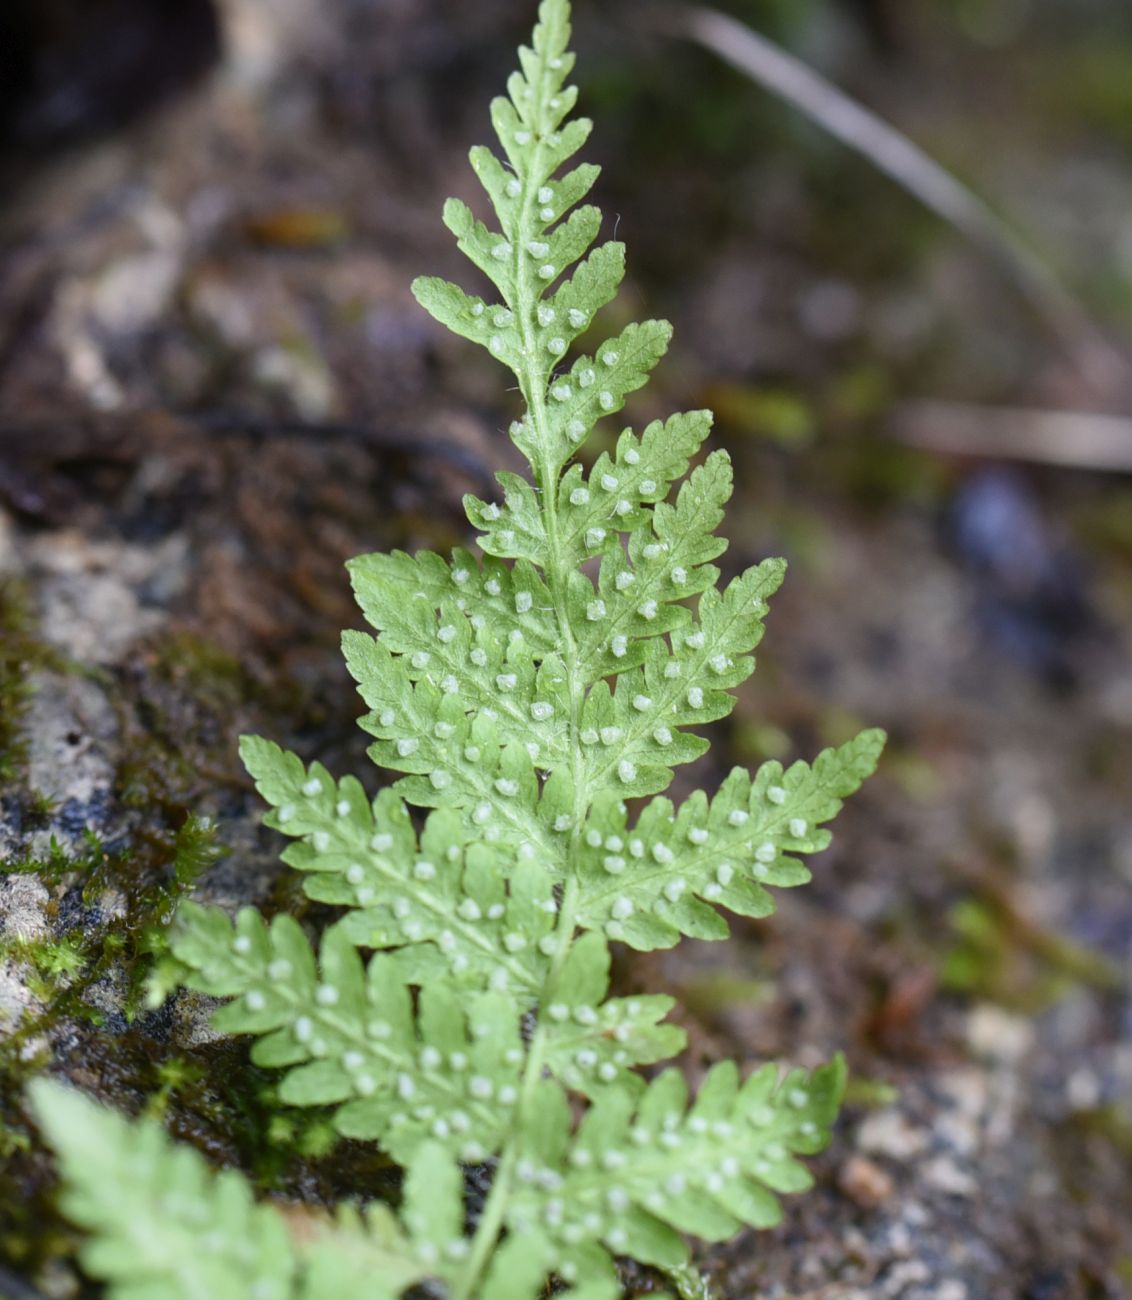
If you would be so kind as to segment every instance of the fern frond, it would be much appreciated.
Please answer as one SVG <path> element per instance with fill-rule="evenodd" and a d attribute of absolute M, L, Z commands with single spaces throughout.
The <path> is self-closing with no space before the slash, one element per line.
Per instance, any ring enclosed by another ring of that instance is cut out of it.
<path fill-rule="evenodd" d="M 677 1269 L 688 1261 L 685 1233 L 716 1242 L 732 1236 L 742 1224 L 769 1228 L 782 1218 L 777 1194 L 803 1191 L 813 1178 L 795 1156 L 815 1154 L 826 1145 L 844 1086 L 845 1068 L 840 1058 L 809 1075 L 797 1069 L 781 1080 L 774 1065 L 765 1066 L 741 1084 L 735 1064 L 725 1062 L 710 1070 L 690 1108 L 681 1072 L 669 1069 L 657 1077 L 640 1098 L 614 1089 L 593 1104 L 574 1135 L 568 1101 L 556 1084 L 542 1084 L 538 1108 L 539 1122 L 530 1128 L 508 1217 L 513 1232 L 548 1239 L 554 1252 L 551 1268 L 560 1275 L 598 1275 L 599 1270 L 613 1277 L 611 1255 L 625 1255 L 664 1268 Z"/>
<path fill-rule="evenodd" d="M 825 850 L 832 836 L 820 826 L 837 814 L 843 801 L 873 771 L 884 743 L 883 733 L 871 729 L 837 749 L 824 750 L 811 766 L 799 761 L 785 771 L 777 761 L 764 764 L 754 779 L 743 769 L 735 768 L 711 800 L 698 790 L 676 810 L 666 798 L 652 799 L 631 828 L 624 803 L 612 797 L 598 802 L 589 816 L 579 871 L 582 885 L 578 924 L 640 949 L 672 946 L 683 935 L 703 939 L 724 939 L 729 931 L 717 908 L 752 917 L 767 917 L 775 907 L 766 886 L 791 887 L 806 883 L 811 874 L 795 855 Z"/>
<path fill-rule="evenodd" d="M 477 147 L 470 157 L 491 209 L 487 220 L 453 199 L 443 217 L 484 282 L 477 293 L 429 276 L 413 283 L 417 299 L 439 322 L 483 347 L 515 374 L 522 402 L 509 431 L 531 474 L 498 473 L 496 500 L 464 499 L 477 549 L 358 557 L 348 569 L 370 633 L 346 632 L 343 653 L 365 703 L 371 759 L 397 778 L 372 801 L 355 778 L 338 779 L 259 738 L 244 739 L 241 755 L 271 809 L 265 822 L 295 840 L 283 855 L 312 899 L 343 909 L 315 952 L 296 921 L 184 908 L 172 944 L 193 988 L 228 1000 L 215 1016 L 220 1029 L 253 1036 L 255 1060 L 285 1072 L 280 1093 L 290 1103 L 332 1105 L 339 1132 L 378 1141 L 411 1171 L 404 1222 L 455 1300 L 534 1300 L 551 1276 L 578 1300 L 603 1300 L 618 1293 L 611 1255 L 625 1252 L 663 1267 L 691 1295 L 684 1232 L 713 1239 L 776 1220 L 776 1193 L 802 1189 L 808 1178 L 797 1159 L 825 1142 L 844 1074 L 839 1062 L 808 1077 L 764 1068 L 740 1087 L 734 1066 L 717 1066 L 689 1110 L 680 1077 L 670 1070 L 647 1086 L 640 1071 L 683 1047 L 667 996 L 609 997 L 610 941 L 645 949 L 728 934 L 721 910 L 757 917 L 772 911 L 770 888 L 799 885 L 810 877 L 799 857 L 827 847 L 826 823 L 875 766 L 884 737 L 872 731 L 807 763 L 733 772 L 712 797 L 699 790 L 677 808 L 664 796 L 675 768 L 704 754 L 703 726 L 728 714 L 753 662 L 785 563 L 769 558 L 720 587 L 720 524 L 733 481 L 726 452 L 702 454 L 712 415 L 698 410 L 621 433 L 591 464 L 579 457 L 593 430 L 646 382 L 672 334 L 665 321 L 630 324 L 603 342 L 596 318 L 623 279 L 624 248 L 601 240 L 601 212 L 584 201 L 599 173 L 586 163 L 561 171 L 589 136 L 590 122 L 573 118 L 568 0 L 543 0 L 531 45 L 491 113 L 501 152 Z M 470 1242 L 461 1248 L 457 1163 L 493 1161 L 493 1181 Z M 438 1208 L 411 1193 L 430 1179 L 443 1191 Z"/>
<path fill-rule="evenodd" d="M 253 908 L 242 909 L 234 926 L 222 911 L 188 905 L 173 947 L 177 957 L 194 971 L 187 983 L 202 992 L 231 999 L 213 1017 L 218 1030 L 257 1036 L 252 1055 L 258 1065 L 287 1069 L 279 1093 L 291 1105 L 336 1105 L 335 1127 L 347 1137 L 377 1140 L 403 1164 L 425 1143 L 438 1142 L 465 1161 L 480 1162 L 496 1152 L 511 1124 L 524 1062 L 517 1005 L 505 994 L 486 991 L 466 1002 L 443 982 L 422 990 L 417 1005 L 394 957 L 379 952 L 365 968 L 352 942 L 336 927 L 325 934 L 317 965 L 301 926 L 284 914 L 267 926 Z"/>
<path fill-rule="evenodd" d="M 237 1171 L 213 1172 L 195 1149 L 171 1143 L 154 1120 L 130 1121 L 65 1086 L 38 1079 L 29 1091 L 38 1122 L 58 1156 L 66 1187 L 62 1207 L 70 1219 L 91 1234 L 80 1255 L 87 1273 L 109 1284 L 111 1300 L 329 1300 L 395 1300 L 406 1288 L 436 1272 L 438 1262 L 464 1244 L 460 1187 L 436 1187 L 437 1154 L 426 1150 L 406 1183 L 406 1233 L 387 1209 L 374 1205 L 363 1215 L 347 1209 L 300 1244 L 290 1238 L 285 1219 L 273 1206 L 255 1204 L 248 1182 Z"/>

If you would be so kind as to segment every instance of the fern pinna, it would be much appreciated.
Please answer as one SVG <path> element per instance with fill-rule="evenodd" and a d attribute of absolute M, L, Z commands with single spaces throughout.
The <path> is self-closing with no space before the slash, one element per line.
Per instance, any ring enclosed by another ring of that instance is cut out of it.
<path fill-rule="evenodd" d="M 805 1189 L 810 1177 L 797 1159 L 824 1146 L 842 1088 L 840 1061 L 808 1075 L 767 1066 L 742 1082 L 732 1062 L 715 1066 L 691 1102 L 680 1072 L 639 1073 L 682 1049 L 683 1032 L 667 1023 L 668 996 L 609 997 L 610 942 L 645 950 L 728 934 L 721 909 L 758 918 L 773 910 L 769 890 L 809 879 L 799 856 L 827 846 L 825 823 L 874 767 L 884 738 L 874 730 L 808 764 L 732 772 L 713 798 L 698 791 L 678 807 L 663 796 L 674 770 L 708 748 L 694 729 L 728 714 L 785 567 L 771 559 L 719 587 L 717 526 L 732 486 L 729 457 L 717 449 L 688 473 L 710 430 L 710 412 L 693 411 L 621 436 L 589 466 L 578 456 L 597 424 L 617 413 L 664 353 L 672 330 L 660 320 L 634 324 L 595 345 L 594 315 L 617 294 L 625 253 L 616 241 L 594 247 L 602 214 L 582 201 L 599 174 L 590 164 L 561 170 L 588 138 L 590 121 L 573 117 L 568 0 L 544 0 L 532 44 L 491 113 L 504 157 L 479 147 L 470 156 L 500 228 L 485 226 L 462 201 L 449 200 L 444 220 L 493 289 L 485 299 L 434 277 L 415 281 L 416 298 L 439 322 L 483 347 L 515 374 L 525 407 L 509 430 L 532 475 L 498 474 L 499 500 L 465 499 L 481 553 L 368 555 L 349 566 L 358 602 L 377 634 L 345 633 L 344 653 L 367 706 L 372 759 L 402 776 L 371 801 L 354 777 L 339 779 L 258 737 L 244 740 L 242 757 L 271 809 L 266 823 L 295 840 L 283 855 L 313 899 L 345 909 L 314 952 L 296 920 L 185 907 L 173 943 L 190 987 L 228 1000 L 214 1018 L 219 1030 L 255 1036 L 254 1060 L 285 1072 L 280 1093 L 292 1105 L 332 1105 L 341 1134 L 378 1143 L 408 1170 L 405 1231 L 387 1238 L 403 1253 L 405 1283 L 432 1277 L 452 1300 L 533 1300 L 552 1278 L 585 1300 L 619 1295 L 614 1256 L 629 1256 L 665 1271 L 688 1291 L 688 1234 L 714 1241 L 779 1218 L 776 1193 Z M 466 1234 L 459 1165 L 487 1165 L 491 1190 Z M 418 835 L 409 807 L 430 810 Z"/>

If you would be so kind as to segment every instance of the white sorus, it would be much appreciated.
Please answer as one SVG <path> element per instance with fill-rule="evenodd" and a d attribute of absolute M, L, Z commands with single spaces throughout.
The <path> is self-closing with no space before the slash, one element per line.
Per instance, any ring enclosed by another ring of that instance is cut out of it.
<path fill-rule="evenodd" d="M 500 261 L 506 260 L 511 255 L 511 246 L 507 243 L 502 241 L 494 245 L 491 251 L 492 257 Z"/>
<path fill-rule="evenodd" d="M 312 777 L 305 782 L 302 787 L 302 793 L 307 796 L 310 797 L 320 794 L 322 789 L 321 783 L 316 777 Z"/>
<path fill-rule="evenodd" d="M 627 654 L 628 644 L 627 636 L 622 635 L 617 635 L 612 638 L 610 645 L 611 652 L 613 656 L 619 658 L 623 657 Z"/>
<path fill-rule="evenodd" d="M 615 585 L 618 590 L 625 590 L 636 581 L 636 576 L 632 570 L 626 569 L 618 573 L 615 579 Z"/>
<path fill-rule="evenodd" d="M 262 992 L 253 989 L 246 994 L 245 999 L 246 1005 L 249 1011 L 255 1012 L 259 1012 L 265 1009 L 266 1005 L 266 998 Z"/>
<path fill-rule="evenodd" d="M 576 308 L 571 308 L 568 312 L 568 321 L 572 328 L 579 329 L 583 328 L 587 322 L 587 318 L 584 312 Z"/>
<path fill-rule="evenodd" d="M 644 546 L 642 554 L 648 560 L 654 560 L 660 558 L 664 553 L 666 549 L 666 544 L 660 543 L 650 543 Z"/>
<path fill-rule="evenodd" d="M 542 701 L 536 701 L 530 705 L 530 713 L 532 718 L 536 721 L 548 721 L 554 714 L 554 706 L 548 702 Z"/>
<path fill-rule="evenodd" d="M 648 600 L 641 605 L 638 609 L 638 614 L 647 621 L 651 621 L 656 618 L 658 611 L 658 603 L 654 600 Z"/>
<path fill-rule="evenodd" d="M 533 597 L 530 591 L 521 590 L 515 593 L 514 602 L 517 613 L 525 613 L 531 610 L 533 602 Z"/>
<path fill-rule="evenodd" d="M 522 188 L 520 181 L 513 177 L 507 182 L 506 191 L 509 197 L 516 198 L 521 194 Z"/>
<path fill-rule="evenodd" d="M 419 746 L 418 740 L 414 738 L 401 738 L 396 743 L 396 748 L 397 752 L 400 757 L 407 757 L 413 754 Z"/>
<path fill-rule="evenodd" d="M 492 596 L 499 596 L 501 592 L 501 585 L 497 579 L 491 578 L 485 584 L 485 591 Z M 485 510 L 485 517 L 488 511 Z"/>
<path fill-rule="evenodd" d="M 235 952 L 242 955 L 250 952 L 252 947 L 252 942 L 249 936 L 245 935 L 239 935 L 233 940 L 232 947 Z"/>
<path fill-rule="evenodd" d="M 371 848 L 378 852 L 387 852 L 393 845 L 393 836 L 387 832 L 378 832 L 371 837 L 370 844 Z"/>
<path fill-rule="evenodd" d="M 657 485 L 655 481 L 651 479 L 645 479 L 640 482 L 639 488 L 640 492 L 645 495 L 651 495 L 655 493 L 657 489 Z"/>
<path fill-rule="evenodd" d="M 486 665 L 488 657 L 486 651 L 481 647 L 476 647 L 471 650 L 469 657 L 471 662 L 478 667 L 482 667 Z"/>
<path fill-rule="evenodd" d="M 806 836 L 808 828 L 806 820 L 800 817 L 792 818 L 789 824 L 789 829 L 792 836 L 796 838 L 802 838 Z"/>
<path fill-rule="evenodd" d="M 454 640 L 457 634 L 457 630 L 455 626 L 451 625 L 444 625 L 438 629 L 437 636 L 438 640 L 445 644 L 449 643 Z"/>
<path fill-rule="evenodd" d="M 636 765 L 627 759 L 622 759 L 618 765 L 618 775 L 620 780 L 624 783 L 629 783 L 636 779 L 637 773 Z"/>
<path fill-rule="evenodd" d="M 675 566 L 671 571 L 670 577 L 673 584 L 677 586 L 683 586 L 687 580 L 687 570 L 681 566 Z"/>
<path fill-rule="evenodd" d="M 749 819 L 749 814 L 746 810 L 740 809 L 735 809 L 730 812 L 728 816 L 728 821 L 731 826 L 735 827 L 739 827 L 745 824 Z"/>
<path fill-rule="evenodd" d="M 572 395 L 572 388 L 568 383 L 562 382 L 558 382 L 550 390 L 551 394 L 557 401 L 564 402 L 569 400 Z"/>
<path fill-rule="evenodd" d="M 588 529 L 585 535 L 586 548 L 595 549 L 603 544 L 606 534 L 604 529 L 599 527 Z"/>
<path fill-rule="evenodd" d="M 709 834 L 706 828 L 700 827 L 693 827 L 688 832 L 688 839 L 692 844 L 700 846 L 708 842 Z"/>
<path fill-rule="evenodd" d="M 767 790 L 767 797 L 769 801 L 777 805 L 783 804 L 786 799 L 786 793 L 785 789 L 779 786 L 770 786 Z"/>
<path fill-rule="evenodd" d="M 511 324 L 513 320 L 513 315 L 508 309 L 499 309 L 494 313 L 493 321 L 496 326 L 502 328 Z"/>
<path fill-rule="evenodd" d="M 414 865 L 413 872 L 415 878 L 421 881 L 427 881 L 435 878 L 436 874 L 436 869 L 433 863 L 426 860 L 420 860 Z"/>
<path fill-rule="evenodd" d="M 586 616 L 589 621 L 598 621 L 606 616 L 606 607 L 605 602 L 599 599 L 588 603 L 586 609 Z"/>
<path fill-rule="evenodd" d="M 565 353 L 567 348 L 566 340 L 559 336 L 555 336 L 547 341 L 547 348 L 550 353 L 554 355 L 561 355 Z"/>
<path fill-rule="evenodd" d="M 580 487 L 571 491 L 569 498 L 570 503 L 575 506 L 583 506 L 588 504 L 590 500 L 590 492 L 585 488 Z"/>
<path fill-rule="evenodd" d="M 339 990 L 331 984 L 324 984 L 320 985 L 316 993 L 316 1000 L 320 1005 L 327 1006 L 332 1006 L 337 1004 L 339 1000 Z"/>
<path fill-rule="evenodd" d="M 442 790 L 450 786 L 452 781 L 451 774 L 441 768 L 431 771 L 429 779 L 431 784 L 435 790 Z"/>
<path fill-rule="evenodd" d="M 624 463 L 631 465 L 637 465 L 640 460 L 640 454 L 635 448 L 629 447 L 624 453 L 623 457 Z"/>
<path fill-rule="evenodd" d="M 577 374 L 578 382 L 583 389 L 588 389 L 596 381 L 596 373 L 592 367 L 583 367 Z"/>
<path fill-rule="evenodd" d="M 353 863 L 348 866 L 345 874 L 348 882 L 356 885 L 362 883 L 365 877 L 365 871 L 363 866 L 358 863 Z"/>
<path fill-rule="evenodd" d="M 609 473 L 606 473 L 601 476 L 600 482 L 603 489 L 610 493 L 615 492 L 619 484 L 617 477 Z"/>
<path fill-rule="evenodd" d="M 382 727 L 391 727 L 396 721 L 396 712 L 391 708 L 384 708 L 379 715 L 379 722 Z"/>
<path fill-rule="evenodd" d="M 349 815 L 351 808 L 349 801 L 342 799 L 337 802 L 335 809 L 336 813 L 339 818 L 343 818 Z"/>
<path fill-rule="evenodd" d="M 511 779 L 505 778 L 500 778 L 495 781 L 495 787 L 498 792 L 506 797 L 512 797 L 517 795 L 519 787 L 517 782 Z"/>
<path fill-rule="evenodd" d="M 549 186 L 543 186 L 539 189 L 537 197 L 539 202 L 543 204 L 551 202 L 553 198 L 553 189 Z"/>
<path fill-rule="evenodd" d="M 697 686 L 689 689 L 686 697 L 688 706 L 693 709 L 699 709 L 703 706 L 704 698 L 702 689 Z"/>
<path fill-rule="evenodd" d="M 502 511 L 498 504 L 494 503 L 489 503 L 484 507 L 483 512 L 484 518 L 490 521 L 497 521 L 501 516 Z M 490 582 L 487 587 L 490 591 Z M 492 594 L 499 594 L 497 592 Z"/>
<path fill-rule="evenodd" d="M 673 737 L 671 730 L 665 726 L 659 726 L 653 732 L 653 739 L 659 745 L 666 746 L 672 743 Z"/>
<path fill-rule="evenodd" d="M 320 830 L 313 833 L 311 837 L 312 845 L 316 851 L 321 853 L 327 851 L 330 845 L 330 837 L 328 833 Z"/>
<path fill-rule="evenodd" d="M 619 358 L 619 353 L 614 350 L 607 350 L 602 354 L 601 361 L 608 367 L 613 367 L 617 362 Z"/>
<path fill-rule="evenodd" d="M 553 323 L 556 317 L 555 309 L 546 304 L 540 304 L 537 310 L 537 317 L 540 325 L 546 327 Z"/>
<path fill-rule="evenodd" d="M 603 410 L 608 411 L 612 410 L 615 404 L 616 400 L 613 394 L 608 390 L 602 390 L 599 394 L 599 403 Z"/>
<path fill-rule="evenodd" d="M 545 258 L 549 250 L 549 246 L 546 242 L 532 240 L 527 243 L 527 250 L 530 255 L 537 259 Z"/>
<path fill-rule="evenodd" d="M 637 711 L 644 712 L 648 711 L 652 706 L 653 702 L 651 698 L 642 694 L 638 694 L 633 698 L 632 705 Z"/>
<path fill-rule="evenodd" d="M 764 864 L 774 862 L 777 856 L 777 852 L 775 844 L 770 841 L 764 841 L 755 851 L 755 860 Z"/>
<path fill-rule="evenodd" d="M 627 498 L 622 498 L 616 504 L 613 512 L 617 517 L 622 517 L 630 513 L 633 507 L 631 502 Z"/>
<path fill-rule="evenodd" d="M 452 580 L 457 586 L 465 584 L 468 580 L 469 576 L 469 571 L 465 568 L 457 568 L 452 573 Z"/>
<path fill-rule="evenodd" d="M 554 278 L 556 274 L 556 268 L 551 264 L 545 264 L 539 268 L 539 277 L 544 280 L 548 281 Z"/>
<path fill-rule="evenodd" d="M 602 743 L 607 746 L 611 746 L 617 744 L 623 735 L 621 727 L 610 725 L 600 728 L 600 734 Z M 607 843 L 607 847 L 615 847 L 612 845 Z M 618 841 L 616 848 L 620 846 Z"/>
<path fill-rule="evenodd" d="M 411 655 L 410 662 L 415 669 L 422 670 L 426 668 L 431 658 L 429 652 L 418 650 Z"/>
<path fill-rule="evenodd" d="M 502 692 L 509 692 L 515 690 L 518 680 L 516 673 L 508 673 L 496 675 L 496 685 L 498 690 Z"/>

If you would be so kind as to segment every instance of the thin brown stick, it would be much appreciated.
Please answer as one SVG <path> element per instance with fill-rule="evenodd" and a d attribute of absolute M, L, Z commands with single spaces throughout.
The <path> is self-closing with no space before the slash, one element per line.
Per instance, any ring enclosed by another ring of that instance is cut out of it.
<path fill-rule="evenodd" d="M 900 404 L 893 410 L 889 426 L 891 434 L 901 443 L 945 454 L 1016 460 L 1095 471 L 1132 473 L 1132 419 L 1088 412 L 981 406 L 956 402 L 922 401 Z"/>
<path fill-rule="evenodd" d="M 1130 360 L 1109 341 L 1081 303 L 1044 260 L 991 207 L 906 136 L 802 62 L 734 18 L 709 8 L 662 4 L 642 8 L 643 21 L 653 29 L 692 40 L 712 52 L 762 86 L 794 106 L 836 138 L 872 162 L 878 168 L 981 249 L 1003 269 L 1091 383 L 1108 390 L 1132 372 Z"/>

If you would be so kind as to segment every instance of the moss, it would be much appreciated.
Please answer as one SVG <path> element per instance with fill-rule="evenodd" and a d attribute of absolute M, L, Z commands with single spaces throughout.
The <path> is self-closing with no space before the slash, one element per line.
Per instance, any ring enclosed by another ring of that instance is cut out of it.
<path fill-rule="evenodd" d="M 23 721 L 32 696 L 31 675 L 37 668 L 60 667 L 57 654 L 36 636 L 32 598 L 25 584 L 15 579 L 0 579 L 0 784 L 7 785 L 21 781 L 27 758 L 23 730 Z"/>
<path fill-rule="evenodd" d="M 213 824 L 198 811 L 207 805 L 226 816 L 243 802 L 249 785 L 235 758 L 237 733 L 262 728 L 270 716 L 300 716 L 306 725 L 318 724 L 317 707 L 288 679 L 245 665 L 203 638 L 179 632 L 142 646 L 108 681 L 119 725 L 120 762 L 112 784 L 117 806 L 128 811 L 132 825 L 127 837 L 111 840 L 88 830 L 78 852 L 59 840 L 2 868 L 8 873 L 33 873 L 53 894 L 46 915 L 53 932 L 45 938 L 0 941 L 0 956 L 21 962 L 21 977 L 41 1002 L 0 1045 L 0 1201 L 5 1208 L 0 1235 L 0 1264 L 34 1277 L 48 1261 L 71 1259 L 78 1243 L 56 1209 L 53 1164 L 23 1106 L 23 1092 L 30 1075 L 50 1069 L 125 1110 L 157 1113 L 176 1137 L 196 1145 L 214 1164 L 241 1166 L 263 1190 L 330 1204 L 364 1187 L 375 1192 L 395 1184 L 388 1162 L 369 1146 L 338 1140 L 325 1111 L 292 1109 L 279 1101 L 277 1077 L 253 1066 L 242 1042 L 208 1043 L 187 1052 L 174 1045 L 176 963 L 167 950 L 163 932 L 178 902 L 222 851 Z M 4 642 L 4 663 L 25 665 L 9 687 L 22 688 L 27 668 L 50 662 L 33 638 L 29 603 L 22 604 L 23 650 Z M 49 824 L 53 809 L 20 792 L 20 817 Z M 101 980 L 117 980 L 110 1012 L 94 1005 Z"/>
<path fill-rule="evenodd" d="M 1119 986 L 1119 972 L 1105 956 L 1039 926 L 1018 913 L 1004 895 L 963 898 L 953 906 L 948 919 L 954 938 L 940 960 L 940 981 L 943 988 L 986 998 L 1027 1014 L 1038 1014 L 1057 1002 L 1076 986 L 1084 985 L 1103 990 Z"/>

